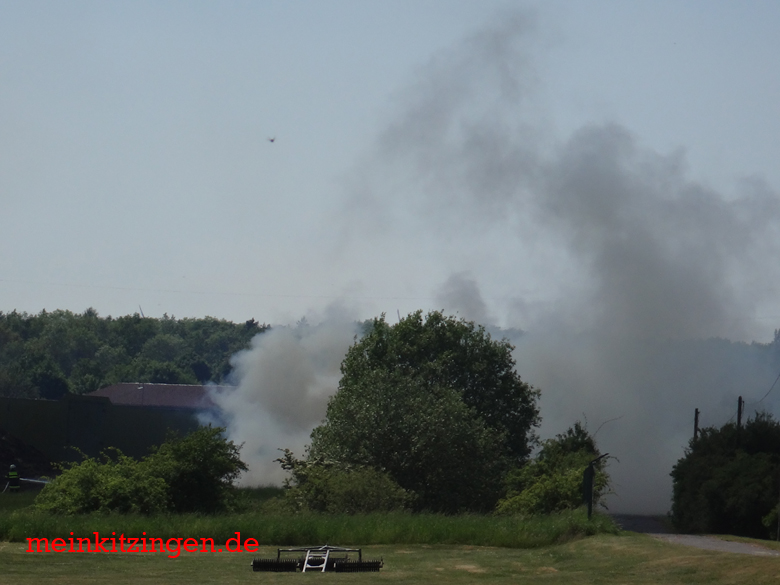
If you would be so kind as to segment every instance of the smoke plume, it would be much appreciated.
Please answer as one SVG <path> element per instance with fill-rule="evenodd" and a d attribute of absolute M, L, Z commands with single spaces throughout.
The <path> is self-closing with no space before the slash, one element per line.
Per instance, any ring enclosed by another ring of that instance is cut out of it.
<path fill-rule="evenodd" d="M 222 410 L 222 424 L 226 424 L 229 438 L 238 444 L 242 444 L 241 457 L 250 469 L 240 480 L 245 485 L 259 485 L 280 484 L 285 474 L 274 460 L 280 456 L 279 449 L 288 448 L 300 455 L 308 442 L 311 430 L 324 418 L 328 399 L 336 391 L 340 375 L 339 366 L 357 331 L 356 323 L 344 311 L 330 310 L 320 323 L 310 325 L 304 318 L 294 326 L 280 326 L 258 335 L 253 339 L 250 348 L 235 355 L 231 361 L 233 368 L 230 382 L 236 386 L 235 390 L 212 395 L 214 400 Z"/>
<path fill-rule="evenodd" d="M 419 73 L 359 174 L 350 205 L 380 215 L 385 234 L 400 233 L 422 222 L 456 250 L 481 248 L 482 257 L 501 264 L 506 281 L 534 283 L 528 296 L 516 295 L 505 307 L 504 322 L 527 331 L 514 339 L 519 374 L 542 391 L 543 437 L 563 431 L 577 419 L 585 419 L 603 449 L 618 458 L 611 466 L 617 494 L 611 501 L 613 509 L 638 512 L 667 512 L 672 488 L 669 473 L 692 435 L 694 407 L 702 409 L 702 425 L 723 425 L 734 412 L 738 395 L 746 396 L 754 409 L 774 409 L 774 395 L 758 403 L 776 376 L 778 363 L 771 346 L 741 343 L 759 330 L 755 317 L 778 285 L 777 252 L 780 204 L 777 193 L 758 180 L 744 181 L 735 193 L 725 193 L 690 180 L 683 151 L 663 155 L 645 147 L 629 129 L 614 123 L 591 124 L 560 140 L 542 122 L 536 91 L 540 77 L 533 68 L 533 20 L 521 14 L 477 34 L 437 57 Z M 488 319 L 488 310 L 472 272 L 486 272 L 463 253 L 447 257 L 453 275 L 440 287 L 436 301 L 468 318 Z M 486 284 L 500 289 L 497 278 Z"/>
<path fill-rule="evenodd" d="M 493 319 L 489 315 L 487 306 L 482 297 L 476 280 L 465 273 L 452 274 L 441 286 L 436 296 L 436 302 L 448 313 L 455 314 L 464 319 L 481 324 L 493 323 Z"/>
<path fill-rule="evenodd" d="M 552 132 L 538 89 L 544 78 L 534 68 L 534 19 L 522 14 L 510 16 L 435 57 L 398 99 L 397 111 L 351 178 L 342 231 L 362 250 L 402 249 L 411 240 L 420 258 L 423 240 L 437 239 L 445 252 L 431 261 L 450 275 L 434 294 L 438 306 L 488 326 L 491 332 L 510 331 L 520 376 L 541 390 L 542 437 L 550 437 L 582 419 L 595 434 L 602 450 L 616 457 L 610 467 L 616 493 L 610 500 L 612 510 L 662 513 L 670 509 L 671 469 L 692 436 L 694 407 L 702 411 L 702 426 L 725 424 L 734 413 L 738 394 L 746 397 L 750 410 L 774 410 L 780 390 L 761 400 L 775 378 L 780 361 L 772 345 L 744 343 L 762 332 L 755 317 L 768 306 L 779 281 L 777 268 L 780 203 L 777 193 L 759 180 L 744 181 L 736 192 L 726 193 L 691 180 L 683 151 L 661 154 L 646 147 L 629 129 L 614 123 L 590 124 L 563 138 Z M 352 321 L 334 319 L 315 327 L 277 328 L 256 338 L 251 349 L 233 358 L 238 391 L 218 399 L 228 415 L 231 438 L 245 444 L 243 454 L 252 469 L 248 481 L 263 483 L 280 479 L 279 469 L 272 462 L 279 447 L 301 448 L 324 413 L 325 403 L 337 385 L 339 364 L 355 333 Z"/>

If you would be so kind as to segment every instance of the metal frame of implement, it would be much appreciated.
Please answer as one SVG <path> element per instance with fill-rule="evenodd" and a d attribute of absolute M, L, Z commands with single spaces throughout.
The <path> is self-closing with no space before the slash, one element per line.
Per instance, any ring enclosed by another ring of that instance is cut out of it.
<path fill-rule="evenodd" d="M 252 563 L 253 571 L 280 572 L 295 572 L 299 570 L 303 572 L 378 572 L 383 566 L 383 560 L 363 560 L 361 549 L 326 545 L 316 547 L 306 547 L 277 549 L 277 558 L 255 558 Z M 300 553 L 296 558 L 283 558 L 281 553 Z M 348 553 L 358 553 L 358 559 L 350 559 Z"/>

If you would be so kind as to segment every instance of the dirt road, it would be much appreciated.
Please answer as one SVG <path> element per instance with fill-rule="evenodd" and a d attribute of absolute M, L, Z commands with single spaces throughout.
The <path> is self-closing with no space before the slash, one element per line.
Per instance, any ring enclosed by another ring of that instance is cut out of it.
<path fill-rule="evenodd" d="M 753 544 L 726 541 L 712 536 L 673 534 L 662 519 L 658 517 L 620 514 L 614 514 L 613 518 L 618 525 L 625 530 L 647 534 L 653 537 L 670 543 L 710 550 L 758 556 L 780 556 L 780 552 Z"/>

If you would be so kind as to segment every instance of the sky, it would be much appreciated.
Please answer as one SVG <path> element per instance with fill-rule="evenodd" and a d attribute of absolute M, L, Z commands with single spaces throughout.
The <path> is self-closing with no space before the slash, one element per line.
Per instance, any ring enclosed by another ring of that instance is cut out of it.
<path fill-rule="evenodd" d="M 133 2 L 0 2 L 0 312 L 95 308 L 99 314 L 223 318 L 291 326 L 303 316 L 316 325 L 440 308 L 495 327 L 523 329 L 515 355 L 522 377 L 542 389 L 543 436 L 563 431 L 573 418 L 586 418 L 594 429 L 614 417 L 598 437 L 603 443 L 626 444 L 626 437 L 648 436 L 648 448 L 624 452 L 619 473 L 628 508 L 662 511 L 670 482 L 658 487 L 640 474 L 648 465 L 663 476 L 684 447 L 694 406 L 711 403 L 709 424 L 722 423 L 740 391 L 757 400 L 773 382 L 773 365 L 749 354 L 739 342 L 770 342 L 779 323 L 780 147 L 780 4 L 775 2 L 667 1 L 531 1 Z M 275 364 L 269 342 L 256 346 L 263 363 Z M 682 409 L 661 426 L 649 422 L 669 411 L 672 403 Z M 339 356 L 317 338 L 318 353 Z M 236 369 L 254 371 L 243 356 Z"/>
<path fill-rule="evenodd" d="M 511 315 L 511 300 L 528 296 L 551 280 L 527 273 L 506 274 L 506 263 L 491 257 L 502 254 L 501 233 L 482 245 L 464 247 L 426 229 L 424 220 L 368 241 L 348 225 L 367 222 L 352 210 L 349 188 L 368 168 L 366 160 L 428 70 L 479 31 L 521 14 L 529 19 L 523 66 L 533 69 L 533 103 L 526 104 L 551 140 L 561 140 L 588 123 L 617 122 L 635 134 L 640 144 L 663 154 L 682 152 L 691 177 L 730 193 L 745 178 L 780 184 L 778 157 L 780 71 L 775 28 L 780 12 L 776 3 L 680 2 L 444 2 L 136 2 L 0 2 L 0 197 L 4 228 L 0 234 L 0 311 L 96 308 L 101 315 L 148 314 L 286 322 L 345 298 L 364 316 L 435 306 L 436 292 L 452 273 L 472 273 L 502 326 L 528 326 Z M 780 309 L 766 307 L 752 336 L 765 341 L 780 320 Z"/>

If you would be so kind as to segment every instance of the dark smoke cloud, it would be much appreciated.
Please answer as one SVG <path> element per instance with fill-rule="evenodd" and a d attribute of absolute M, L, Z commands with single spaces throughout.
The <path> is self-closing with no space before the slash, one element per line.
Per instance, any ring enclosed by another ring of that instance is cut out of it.
<path fill-rule="evenodd" d="M 537 88 L 539 77 L 533 68 L 533 19 L 521 14 L 473 36 L 460 46 L 435 58 L 403 97 L 397 114 L 380 138 L 375 153 L 360 170 L 361 186 L 352 193 L 364 209 L 381 214 L 387 234 L 422 217 L 444 239 L 457 241 L 466 226 L 486 234 L 510 228 L 511 240 L 529 255 L 547 254 L 560 259 L 560 265 L 525 276 L 544 282 L 553 293 L 546 302 L 518 297 L 514 303 L 528 333 L 516 339 L 518 367 L 522 377 L 542 389 L 543 435 L 562 431 L 575 420 L 585 418 L 594 432 L 602 424 L 598 437 L 603 449 L 620 457 L 612 468 L 619 496 L 612 505 L 623 510 L 665 512 L 669 507 L 671 465 L 681 456 L 692 430 L 693 408 L 702 408 L 705 424 L 723 424 L 734 410 L 737 395 L 760 397 L 773 381 L 778 363 L 770 348 L 714 338 L 748 339 L 757 332 L 756 310 L 770 300 L 778 282 L 776 263 L 780 208 L 777 194 L 758 180 L 745 182 L 737 193 L 727 194 L 689 179 L 684 153 L 660 154 L 645 147 L 627 128 L 611 123 L 587 126 L 559 141 L 541 120 Z M 488 319 L 488 310 L 469 271 L 478 267 L 458 265 L 438 292 L 437 301 L 465 315 Z M 773 396 L 753 408 L 774 407 Z"/>
<path fill-rule="evenodd" d="M 432 236 L 452 247 L 442 261 L 451 274 L 435 292 L 435 306 L 487 325 L 493 335 L 507 333 L 514 344 L 520 376 L 542 390 L 543 437 L 563 431 L 577 419 L 586 422 L 604 450 L 619 458 L 611 466 L 617 494 L 611 501 L 612 510 L 664 512 L 670 507 L 670 472 L 692 434 L 694 407 L 702 410 L 702 425 L 721 425 L 734 414 L 738 394 L 747 397 L 750 410 L 775 410 L 780 390 L 759 402 L 777 374 L 780 361 L 774 347 L 727 340 L 752 338 L 759 330 L 755 313 L 768 302 L 779 281 L 776 265 L 780 212 L 777 193 L 757 179 L 744 181 L 736 193 L 726 193 L 690 180 L 683 151 L 664 155 L 647 148 L 626 127 L 609 123 L 586 126 L 561 140 L 550 129 L 534 64 L 537 47 L 532 16 L 512 14 L 433 59 L 397 99 L 397 112 L 350 180 L 341 247 L 359 246 L 361 251 L 390 249 L 410 240 L 422 245 Z M 244 454 L 251 466 L 250 483 L 278 481 L 282 474 L 273 462 L 279 446 L 301 449 L 323 415 L 328 396 L 336 390 L 339 364 L 355 333 L 353 320 L 326 315 L 319 328 L 279 328 L 256 339 L 251 350 L 234 357 L 237 392 L 222 399 L 232 439 L 245 443 Z M 503 280 L 533 284 L 504 304 L 483 298 L 481 288 L 500 289 Z M 505 272 L 493 280 L 479 279 L 481 259 L 505 258 Z M 499 330 L 494 320 L 523 329 Z M 462 254 L 466 247 L 479 249 L 479 254 Z"/>
<path fill-rule="evenodd" d="M 483 299 L 476 280 L 465 273 L 452 274 L 441 286 L 436 296 L 436 302 L 448 313 L 455 314 L 467 320 L 482 324 L 494 322 L 488 313 L 488 309 Z"/>
<path fill-rule="evenodd" d="M 663 156 L 639 148 L 629 132 L 616 124 L 583 128 L 568 141 L 545 167 L 533 201 L 550 228 L 564 234 L 567 247 L 580 264 L 586 267 L 593 290 L 587 301 L 599 329 L 612 334 L 657 338 L 705 337 L 728 334 L 742 337 L 748 332 L 746 319 L 756 298 L 753 292 L 740 286 L 758 266 L 750 257 L 764 239 L 770 238 L 780 216 L 775 194 L 748 193 L 730 201 L 719 193 L 687 180 L 682 155 Z"/>

